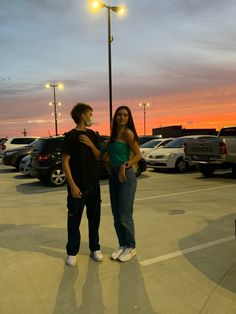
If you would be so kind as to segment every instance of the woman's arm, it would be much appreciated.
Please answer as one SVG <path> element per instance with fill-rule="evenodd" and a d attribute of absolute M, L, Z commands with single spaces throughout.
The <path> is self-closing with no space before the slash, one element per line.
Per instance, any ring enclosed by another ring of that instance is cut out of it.
<path fill-rule="evenodd" d="M 138 162 L 142 157 L 139 147 L 138 142 L 136 141 L 134 141 L 134 135 L 132 131 L 128 129 L 125 134 L 124 137 L 124 139 L 126 142 L 130 147 L 132 152 L 132 156 L 126 163 L 121 165 L 119 171 L 119 181 L 122 182 L 126 181 L 126 176 L 125 171 L 128 167 L 129 168 Z"/>
<path fill-rule="evenodd" d="M 125 139 L 127 143 L 128 143 L 130 147 L 132 152 L 132 156 L 127 163 L 129 165 L 126 167 L 130 167 L 138 162 L 142 157 L 139 147 L 139 145 L 137 141 L 134 141 L 134 135 L 132 131 L 128 129 L 125 134 Z"/>
<path fill-rule="evenodd" d="M 97 160 L 101 160 L 102 158 L 102 154 L 101 152 L 94 144 L 89 138 L 87 135 L 80 135 L 79 137 L 81 142 L 90 147 L 91 148 L 94 155 Z"/>

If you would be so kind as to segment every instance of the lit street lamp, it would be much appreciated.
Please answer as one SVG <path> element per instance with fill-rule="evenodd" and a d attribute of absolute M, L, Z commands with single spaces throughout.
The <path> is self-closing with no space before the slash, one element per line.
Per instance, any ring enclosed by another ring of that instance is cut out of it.
<path fill-rule="evenodd" d="M 109 106 L 110 122 L 110 126 L 111 128 L 112 116 L 112 72 L 111 53 L 111 44 L 113 40 L 113 36 L 111 34 L 111 19 L 110 14 L 111 10 L 116 13 L 121 14 L 123 14 L 125 10 L 123 7 L 115 6 L 110 6 L 103 3 L 99 1 L 95 1 L 92 3 L 92 7 L 95 9 L 106 8 L 107 10 L 108 33 L 108 61 L 109 81 Z"/>
<path fill-rule="evenodd" d="M 146 135 L 146 107 L 147 107 L 151 104 L 149 103 L 141 103 L 138 105 L 142 107 L 143 105 L 144 111 L 144 135 Z"/>
<path fill-rule="evenodd" d="M 54 114 L 55 128 L 55 134 L 57 137 L 58 133 L 58 125 L 57 116 L 61 114 L 59 113 L 57 113 L 57 105 L 60 106 L 61 104 L 56 101 L 56 88 L 63 88 L 63 85 L 61 84 L 52 84 L 50 83 L 46 85 L 46 88 L 53 88 L 53 100 L 54 98 L 53 102 L 51 102 L 49 103 L 50 107 L 52 104 L 54 107 L 54 111 L 53 116 Z"/>

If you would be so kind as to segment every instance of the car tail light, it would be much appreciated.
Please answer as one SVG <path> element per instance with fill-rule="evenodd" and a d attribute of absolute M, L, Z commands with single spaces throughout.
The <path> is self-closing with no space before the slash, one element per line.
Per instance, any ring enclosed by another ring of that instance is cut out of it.
<path fill-rule="evenodd" d="M 220 154 L 225 155 L 227 154 L 227 147 L 225 143 L 224 142 L 220 142 Z"/>
<path fill-rule="evenodd" d="M 3 150 L 7 149 L 6 148 L 6 145 L 2 144 L 1 143 L 2 149 Z"/>
<path fill-rule="evenodd" d="M 43 161 L 47 161 L 50 157 L 50 155 L 46 154 L 42 155 L 38 155 L 36 159 L 36 160 L 40 162 Z"/>

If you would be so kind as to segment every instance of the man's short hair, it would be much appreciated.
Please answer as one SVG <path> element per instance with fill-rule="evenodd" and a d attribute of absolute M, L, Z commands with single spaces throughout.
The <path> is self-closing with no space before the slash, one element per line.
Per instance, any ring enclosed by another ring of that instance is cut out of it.
<path fill-rule="evenodd" d="M 82 114 L 83 114 L 90 110 L 93 111 L 92 107 L 90 105 L 83 103 L 79 103 L 75 105 L 71 111 L 70 114 L 72 118 L 76 124 L 80 123 L 81 121 Z"/>

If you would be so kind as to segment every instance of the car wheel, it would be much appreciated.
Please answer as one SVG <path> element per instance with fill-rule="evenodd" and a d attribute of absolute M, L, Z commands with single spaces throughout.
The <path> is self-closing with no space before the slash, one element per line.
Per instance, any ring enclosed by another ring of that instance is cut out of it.
<path fill-rule="evenodd" d="M 179 159 L 178 159 L 176 163 L 175 168 L 177 172 L 182 173 L 186 172 L 186 171 L 188 168 L 188 163 L 181 158 Z"/>
<path fill-rule="evenodd" d="M 235 179 L 236 177 L 236 167 L 234 164 L 232 167 L 232 175 Z"/>
<path fill-rule="evenodd" d="M 58 167 L 53 168 L 49 174 L 48 181 L 51 186 L 53 186 L 57 187 L 61 186 L 65 184 L 66 180 L 65 172 L 63 170 L 60 166 L 56 166 Z"/>
<path fill-rule="evenodd" d="M 136 167 L 136 171 L 135 172 L 137 178 L 141 173 L 145 172 L 147 168 L 147 164 L 144 158 L 141 158 L 138 162 Z"/>
<path fill-rule="evenodd" d="M 15 168 L 18 170 L 16 171 L 20 171 L 20 163 L 22 159 L 24 156 L 20 156 L 22 157 L 18 157 L 17 161 L 16 159 Z"/>
<path fill-rule="evenodd" d="M 203 175 L 203 176 L 207 177 L 211 177 L 216 169 L 215 168 L 213 165 L 200 165 L 200 171 Z"/>
<path fill-rule="evenodd" d="M 141 170 L 139 166 L 138 166 L 135 173 L 136 177 L 137 177 L 141 174 Z"/>

